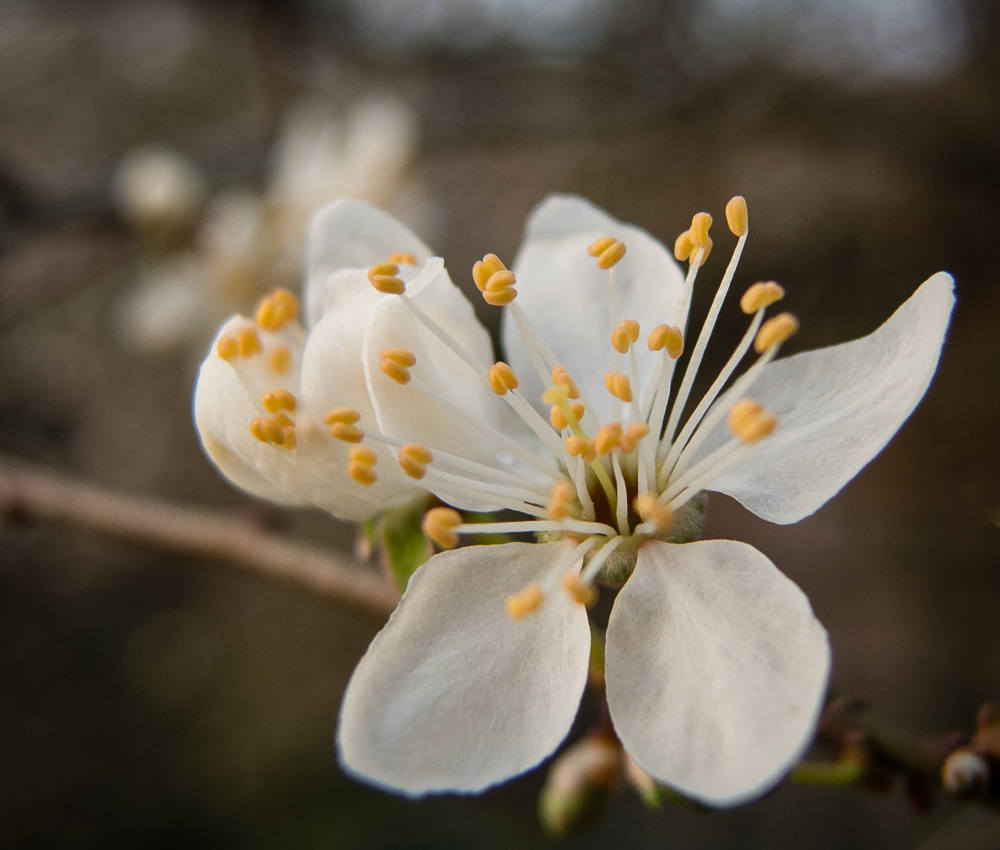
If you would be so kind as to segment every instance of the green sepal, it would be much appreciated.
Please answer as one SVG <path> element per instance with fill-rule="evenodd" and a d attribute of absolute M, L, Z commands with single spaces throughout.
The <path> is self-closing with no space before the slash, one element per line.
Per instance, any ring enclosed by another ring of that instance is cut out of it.
<path fill-rule="evenodd" d="M 384 511 L 377 520 L 376 533 L 382 544 L 388 569 L 397 588 L 401 593 L 405 591 L 409 578 L 432 555 L 432 547 L 421 529 L 421 522 L 427 506 L 423 499 L 414 503 Z M 369 533 L 368 526 L 371 520 L 365 526 L 365 534 Z"/>

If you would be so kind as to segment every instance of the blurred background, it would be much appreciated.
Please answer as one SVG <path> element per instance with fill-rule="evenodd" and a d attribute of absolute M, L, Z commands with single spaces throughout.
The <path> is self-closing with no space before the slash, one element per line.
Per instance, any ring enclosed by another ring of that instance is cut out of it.
<path fill-rule="evenodd" d="M 312 208 L 338 193 L 367 198 L 397 214 L 446 257 L 453 279 L 471 290 L 471 264 L 489 250 L 512 259 L 526 215 L 549 192 L 578 192 L 670 244 L 698 209 L 717 216 L 736 192 L 749 200 L 751 234 L 736 286 L 776 278 L 803 324 L 789 351 L 831 344 L 873 331 L 931 273 L 945 268 L 957 277 L 958 306 L 937 377 L 922 405 L 888 448 L 832 503 L 795 527 L 768 526 L 721 496 L 712 499 L 707 533 L 755 544 L 806 591 L 832 639 L 835 691 L 863 698 L 916 731 L 968 728 L 981 701 L 1000 698 L 1000 496 L 1000 251 L 1000 5 L 982 0 L 230 0 L 6 0 L 0 7 L 0 451 L 126 493 L 230 510 L 348 554 L 356 530 L 317 512 L 279 512 L 230 490 L 201 454 L 188 410 L 196 367 L 218 321 L 279 283 L 298 285 L 303 224 Z M 0 842 L 4 847 L 421 848 L 544 847 L 534 807 L 544 770 L 476 798 L 407 802 L 356 784 L 339 773 L 330 744 L 341 693 L 354 665 L 381 624 L 370 616 L 186 558 L 21 520 L 0 527 Z M 740 810 L 699 815 L 672 804 L 652 813 L 624 792 L 595 830 L 566 842 L 573 847 L 893 848 L 1000 847 L 1000 817 L 938 800 L 929 814 L 914 814 L 901 793 L 796 786 Z M 703 315 L 731 245 L 721 231 L 696 295 L 695 316 Z M 728 308 L 715 339 L 742 332 L 742 315 Z M 722 365 L 731 347 L 710 347 L 708 367 Z"/>

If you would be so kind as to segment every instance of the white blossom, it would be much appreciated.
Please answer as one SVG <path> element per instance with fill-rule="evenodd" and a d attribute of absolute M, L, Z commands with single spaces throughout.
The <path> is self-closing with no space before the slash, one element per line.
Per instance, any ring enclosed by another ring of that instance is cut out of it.
<path fill-rule="evenodd" d="M 535 532 L 541 542 L 462 547 L 436 555 L 414 573 L 399 606 L 358 665 L 345 695 L 336 739 L 344 768 L 369 782 L 407 794 L 478 791 L 535 766 L 556 748 L 570 730 L 587 677 L 591 637 L 587 609 L 598 579 L 623 585 L 613 606 L 606 637 L 607 700 L 616 733 L 637 764 L 656 779 L 707 805 L 729 806 L 760 795 L 777 783 L 811 741 L 831 664 L 827 636 L 802 592 L 756 549 L 734 540 L 695 541 L 704 491 L 727 492 L 759 516 L 778 523 L 796 522 L 822 506 L 888 442 L 922 397 L 935 370 L 953 302 L 951 277 L 935 274 L 876 332 L 854 342 L 774 361 L 777 352 L 799 325 L 790 313 L 764 317 L 785 292 L 775 283 L 754 284 L 739 300 L 750 327 L 702 400 L 689 396 L 748 234 L 746 204 L 735 197 L 726 208 L 737 245 L 705 322 L 697 334 L 686 332 L 692 288 L 711 245 L 708 214 L 699 213 L 674 247 L 686 275 L 658 240 L 575 197 L 548 198 L 533 214 L 512 270 L 489 254 L 472 271 L 486 302 L 502 308 L 506 362 L 494 363 L 489 338 L 438 258 L 403 225 L 364 203 L 339 200 L 313 218 L 303 327 L 293 295 L 281 291 L 263 302 L 254 318 L 233 317 L 221 329 L 202 367 L 195 398 L 195 417 L 207 453 L 231 481 L 256 496 L 291 505 L 317 505 L 343 518 L 360 519 L 428 490 L 456 509 L 517 510 L 525 519 L 469 524 L 451 507 L 430 510 L 423 528 L 441 547 L 453 548 L 462 534 Z M 673 375 L 683 346 L 691 351 L 684 374 Z M 757 358 L 734 378 L 752 347 Z"/>

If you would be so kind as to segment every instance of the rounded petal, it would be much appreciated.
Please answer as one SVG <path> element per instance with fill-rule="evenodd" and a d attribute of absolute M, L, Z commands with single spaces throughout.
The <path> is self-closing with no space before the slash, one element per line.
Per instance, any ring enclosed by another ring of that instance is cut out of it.
<path fill-rule="evenodd" d="M 806 596 L 761 553 L 744 543 L 717 540 L 678 545 L 649 541 L 640 547 L 636 569 L 616 600 L 607 630 L 606 657 L 607 698 L 614 726 L 627 751 L 646 772 L 690 798 L 718 808 L 735 805 L 761 795 L 776 784 L 810 744 L 827 685 L 830 657 L 827 634 L 814 616 Z"/>
<path fill-rule="evenodd" d="M 308 326 L 314 326 L 327 308 L 339 306 L 338 288 L 329 286 L 329 277 L 334 272 L 344 268 L 367 269 L 378 263 L 386 261 L 395 253 L 413 253 L 418 269 L 431 255 L 431 251 L 410 229 L 388 214 L 365 202 L 346 198 L 335 201 L 316 212 L 310 223 L 308 241 L 308 273 L 304 296 Z"/>
<path fill-rule="evenodd" d="M 199 372 L 194 396 L 194 418 L 204 450 L 217 467 L 234 485 L 256 497 L 285 505 L 308 505 L 310 501 L 305 483 L 287 451 L 260 442 L 250 434 L 249 427 L 254 418 L 264 415 L 231 364 L 215 354 L 218 338 L 252 324 L 242 317 L 234 316 L 221 327 Z M 272 389 L 279 387 L 277 375 L 268 376 L 264 357 L 259 356 L 245 366 L 250 383 L 264 385 L 270 379 Z M 297 384 L 298 353 L 291 348 L 295 361 L 291 368 L 293 382 Z M 265 346 L 272 341 L 265 339 Z"/>
<path fill-rule="evenodd" d="M 589 661 L 590 634 L 586 610 L 563 593 L 552 594 L 535 613 L 517 622 L 505 614 L 505 598 L 538 578 L 561 556 L 563 544 L 510 544 L 462 548 L 437 555 L 415 572 L 400 603 L 355 670 L 344 698 L 336 737 L 340 760 L 348 771 L 374 784 L 415 796 L 440 791 L 476 792 L 532 768 L 555 749 L 571 728 L 586 680 Z"/>
<path fill-rule="evenodd" d="M 773 435 L 756 446 L 748 457 L 709 485 L 709 489 L 731 495 L 752 512 L 769 521 L 784 524 L 797 522 L 817 510 L 846 484 L 888 443 L 922 398 L 936 369 L 954 302 L 952 277 L 940 272 L 924 283 L 877 331 L 862 339 L 797 355 L 768 364 L 747 393 L 778 415 L 779 425 Z M 719 426 L 696 453 L 694 462 L 731 437 L 724 425 Z"/>
<path fill-rule="evenodd" d="M 609 306 L 609 273 L 598 268 L 586 249 L 596 240 L 609 235 L 625 243 L 628 252 L 615 268 L 618 282 L 621 319 L 638 320 L 645 334 L 660 323 L 677 323 L 674 314 L 682 293 L 684 276 L 668 249 L 644 230 L 618 221 L 580 197 L 555 195 L 546 199 L 529 217 L 523 243 L 513 265 L 517 283 L 517 301 L 556 356 L 591 401 L 602 422 L 612 416 L 613 400 L 604 387 L 604 374 L 612 368 L 611 326 Z M 526 397 L 547 414 L 539 398 L 543 389 L 514 323 L 504 311 L 502 334 L 506 357 L 521 380 Z M 641 339 L 636 348 L 641 382 L 648 381 L 655 358 Z"/>

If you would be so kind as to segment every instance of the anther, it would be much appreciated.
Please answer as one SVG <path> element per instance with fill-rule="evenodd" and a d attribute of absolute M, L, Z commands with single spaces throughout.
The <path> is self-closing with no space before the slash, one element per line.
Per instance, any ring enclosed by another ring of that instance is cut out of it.
<path fill-rule="evenodd" d="M 588 254 L 596 259 L 598 268 L 605 270 L 611 269 L 615 265 L 623 258 L 626 252 L 626 245 L 612 237 L 604 237 L 591 244 L 588 248 Z"/>
<path fill-rule="evenodd" d="M 639 441 L 649 434 L 650 428 L 646 423 L 634 422 L 628 425 L 624 433 L 619 440 L 619 447 L 627 454 L 633 453 L 638 446 Z"/>
<path fill-rule="evenodd" d="M 562 386 L 566 387 L 566 396 L 571 399 L 579 399 L 579 391 L 577 386 L 570 376 L 567 370 L 562 365 L 557 365 L 552 370 L 551 375 L 553 384 L 557 387 Z"/>
<path fill-rule="evenodd" d="M 555 430 L 561 430 L 568 427 L 569 423 L 563 411 L 558 405 L 553 405 L 550 410 L 550 422 Z M 573 414 L 578 422 L 581 420 L 585 411 L 585 405 L 581 402 L 577 401 L 569 404 Z"/>
<path fill-rule="evenodd" d="M 406 444 L 400 448 L 398 459 L 399 466 L 409 477 L 419 480 L 426 476 L 427 467 L 433 460 L 433 452 L 418 444 Z"/>
<path fill-rule="evenodd" d="M 611 341 L 612 345 L 619 353 L 624 354 L 628 352 L 630 345 L 636 342 L 639 337 L 639 325 L 636 321 L 626 319 L 620 325 L 614 328 L 611 333 Z"/>
<path fill-rule="evenodd" d="M 757 353 L 762 353 L 774 346 L 783 343 L 799 329 L 799 322 L 793 314 L 786 312 L 772 318 L 765 322 L 759 330 L 754 342 L 754 348 Z"/>
<path fill-rule="evenodd" d="M 326 424 L 331 426 L 338 423 L 353 425 L 357 423 L 360 419 L 360 413 L 355 409 L 348 407 L 338 407 L 330 410 L 324 415 L 323 420 Z"/>
<path fill-rule="evenodd" d="M 580 457 L 583 461 L 588 463 L 594 460 L 596 456 L 596 451 L 593 440 L 590 440 L 576 436 L 571 436 L 566 438 L 564 445 L 569 455 Z"/>
<path fill-rule="evenodd" d="M 578 603 L 590 609 L 596 603 L 598 595 L 596 588 L 589 584 L 585 584 L 576 572 L 567 572 L 562 577 L 560 582 L 564 590 Z"/>
<path fill-rule="evenodd" d="M 255 328 L 247 327 L 241 330 L 238 338 L 239 352 L 240 358 L 248 358 L 261 352 L 262 346 L 259 334 Z"/>
<path fill-rule="evenodd" d="M 384 262 L 375 265 L 369 269 L 368 278 L 376 290 L 385 294 L 392 294 L 399 295 L 404 293 L 406 286 L 404 281 L 398 277 L 399 267 L 395 262 Z"/>
<path fill-rule="evenodd" d="M 689 231 L 685 231 L 677 237 L 674 247 L 674 256 L 680 262 L 688 260 L 694 252 L 695 248 Z"/>
<path fill-rule="evenodd" d="M 239 357 L 240 350 L 239 341 L 234 337 L 227 335 L 223 335 L 218 340 L 216 344 L 216 351 L 218 356 L 227 362 L 231 362 Z"/>
<path fill-rule="evenodd" d="M 377 456 L 374 451 L 364 446 L 356 445 L 349 450 L 349 461 L 347 469 L 348 474 L 354 481 L 365 486 L 369 486 L 377 482 L 377 475 L 374 468 L 377 462 Z"/>
<path fill-rule="evenodd" d="M 699 212 L 693 216 L 690 228 L 688 232 L 692 245 L 696 248 L 703 248 L 707 250 L 711 244 L 711 240 L 709 234 L 709 230 L 713 221 L 711 215 L 705 212 Z"/>
<path fill-rule="evenodd" d="M 746 201 L 742 196 L 735 196 L 727 203 L 725 212 L 728 226 L 733 234 L 739 237 L 746 235 L 748 228 L 748 213 Z"/>
<path fill-rule="evenodd" d="M 329 432 L 331 436 L 343 442 L 355 444 L 360 443 L 364 438 L 364 431 L 355 425 L 342 422 L 334 422 L 330 427 Z"/>
<path fill-rule="evenodd" d="M 294 413 L 296 409 L 297 400 L 294 394 L 286 389 L 278 389 L 271 391 L 265 392 L 262 397 L 261 402 L 262 406 L 270 413 L 274 414 L 281 410 L 285 410 L 290 413 Z"/>
<path fill-rule="evenodd" d="M 291 365 L 291 352 L 289 348 L 285 346 L 278 346 L 269 350 L 268 355 L 268 363 L 272 371 L 281 374 L 287 373 Z"/>
<path fill-rule="evenodd" d="M 632 390 L 628 376 L 622 373 L 612 371 L 605 374 L 605 386 L 612 395 L 622 401 L 628 403 L 633 400 Z"/>
<path fill-rule="evenodd" d="M 261 417 L 253 420 L 250 425 L 249 431 L 255 438 L 261 442 L 277 445 L 282 445 L 284 441 L 283 427 L 274 419 L 269 417 Z"/>
<path fill-rule="evenodd" d="M 438 507 L 430 509 L 424 516 L 421 524 L 424 533 L 429 539 L 446 549 L 454 548 L 460 539 L 456 529 L 462 524 L 462 517 L 458 512 L 450 508 Z"/>
<path fill-rule="evenodd" d="M 495 255 L 487 255 L 480 265 L 474 266 L 474 278 L 483 295 L 485 301 L 492 306 L 506 306 L 516 298 L 517 292 L 514 286 L 516 282 L 513 272 L 507 270 Z"/>
<path fill-rule="evenodd" d="M 300 303 L 298 298 L 287 289 L 279 288 L 261 300 L 256 308 L 255 315 L 256 324 L 264 330 L 271 332 L 277 332 L 298 318 L 300 310 Z"/>
<path fill-rule="evenodd" d="M 657 531 L 664 531 L 670 528 L 674 518 L 674 512 L 668 507 L 660 502 L 654 493 L 648 492 L 636 497 L 632 503 L 643 522 L 653 524 Z"/>
<path fill-rule="evenodd" d="M 749 399 L 743 399 L 735 405 L 730 412 L 728 424 L 736 437 L 745 444 L 752 444 L 770 435 L 777 426 L 777 417 L 758 403 Z"/>
<path fill-rule="evenodd" d="M 546 509 L 548 516 L 555 521 L 561 521 L 571 516 L 572 503 L 576 496 L 576 491 L 573 485 L 566 481 L 557 481 L 551 489 L 551 497 Z"/>
<path fill-rule="evenodd" d="M 684 339 L 682 329 L 664 324 L 653 329 L 647 340 L 647 346 L 652 352 L 666 349 L 669 357 L 676 359 L 680 357 L 684 349 Z"/>
<path fill-rule="evenodd" d="M 381 351 L 380 356 L 380 370 L 393 380 L 402 385 L 408 384 L 412 377 L 409 370 L 416 362 L 415 356 L 406 349 L 398 348 L 388 348 Z"/>
<path fill-rule="evenodd" d="M 737 401 L 730 410 L 728 418 L 729 428 L 735 432 L 751 421 L 764 410 L 763 406 L 754 399 L 744 398 Z"/>
<path fill-rule="evenodd" d="M 488 379 L 490 386 L 494 393 L 501 396 L 506 394 L 507 392 L 518 388 L 519 382 L 517 376 L 509 365 L 501 361 L 496 363 L 488 369 Z"/>
<path fill-rule="evenodd" d="M 389 262 L 395 264 L 400 265 L 404 264 L 412 266 L 417 266 L 417 259 L 413 253 L 394 253 L 389 257 Z"/>
<path fill-rule="evenodd" d="M 505 605 L 506 611 L 512 619 L 519 620 L 539 609 L 544 601 L 544 593 L 538 583 L 530 583 L 519 593 L 508 596 Z"/>
<path fill-rule="evenodd" d="M 623 433 L 623 429 L 621 424 L 617 422 L 612 422 L 600 428 L 594 438 L 594 447 L 597 455 L 604 457 L 610 454 L 614 449 L 619 447 Z"/>
<path fill-rule="evenodd" d="M 773 281 L 754 283 L 740 299 L 740 307 L 745 314 L 751 315 L 760 309 L 770 306 L 783 298 L 786 292 L 780 285 Z"/>

